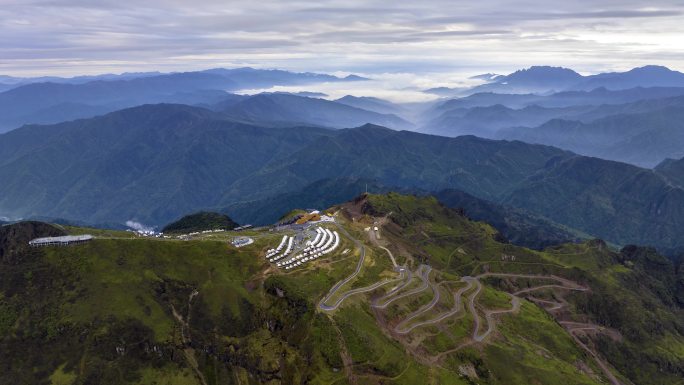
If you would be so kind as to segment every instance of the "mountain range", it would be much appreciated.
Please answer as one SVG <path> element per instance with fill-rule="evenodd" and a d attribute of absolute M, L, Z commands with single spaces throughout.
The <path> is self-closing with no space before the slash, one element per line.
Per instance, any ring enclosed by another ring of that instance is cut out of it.
<path fill-rule="evenodd" d="M 402 114 L 407 112 L 406 108 L 391 102 L 375 97 L 358 97 L 350 95 L 347 95 L 343 97 L 335 100 L 336 102 L 358 108 L 383 114 L 392 114 L 401 116 Z"/>
<path fill-rule="evenodd" d="M 587 235 L 527 211 L 491 202 L 455 189 L 448 189 L 432 193 L 418 188 L 402 188 L 386 186 L 373 179 L 346 177 L 325 179 L 311 183 L 300 190 L 261 199 L 232 204 L 220 210 L 228 214 L 240 222 L 262 226 L 278 222 L 283 214 L 294 207 L 308 209 L 332 206 L 336 202 L 351 200 L 364 191 L 376 194 L 394 192 L 424 196 L 434 195 L 445 205 L 462 211 L 469 218 L 491 224 L 501 233 L 502 238 L 515 244 L 536 249 L 541 249 L 547 246 L 589 238 Z"/>
<path fill-rule="evenodd" d="M 684 213 L 684 191 L 659 173 L 627 164 L 576 155 L 556 148 L 517 141 L 497 141 L 468 136 L 448 138 L 405 131 L 396 131 L 372 125 L 336 130 L 305 126 L 267 127 L 237 121 L 226 115 L 201 108 L 178 105 L 147 105 L 108 114 L 102 117 L 49 126 L 27 126 L 0 136 L 0 215 L 14 218 L 40 215 L 94 222 L 122 222 L 134 220 L 153 225 L 161 225 L 186 213 L 208 208 L 227 208 L 243 202 L 268 199 L 299 191 L 320 180 L 349 177 L 371 179 L 387 187 L 435 192 L 445 189 L 456 189 L 481 199 L 521 209 L 570 228 L 620 244 L 632 242 L 669 249 L 684 243 L 679 231 Z M 245 216 L 237 219 L 242 222 L 258 219 Z"/>
<path fill-rule="evenodd" d="M 192 72 L 215 74 L 231 79 L 244 88 L 267 88 L 274 85 L 308 84 L 322 82 L 369 80 L 357 75 L 350 75 L 343 78 L 331 75 L 307 72 L 300 73 L 275 69 L 257 69 L 249 67 L 242 67 L 238 68 L 216 68 Z M 141 78 L 180 74 L 178 72 L 166 74 L 156 71 L 151 72 L 129 72 L 118 74 L 84 75 L 67 78 L 55 76 L 29 77 L 17 77 L 0 75 L 0 84 L 10 87 L 16 87 L 27 84 L 42 83 L 82 84 L 94 81 L 129 80 Z"/>
<path fill-rule="evenodd" d="M 531 143 L 542 143 L 601 158 L 616 160 L 651 168 L 660 163 L 664 157 L 673 158 L 684 158 L 684 131 L 681 124 L 684 114 L 684 99 L 679 98 L 677 104 L 646 112 L 638 112 L 638 108 L 632 112 L 606 116 L 586 123 L 578 120 L 553 119 L 537 127 L 530 128 L 518 127 L 503 129 L 496 133 L 494 137 L 521 140 Z"/>
<path fill-rule="evenodd" d="M 679 111 L 684 93 L 679 72 L 656 66 L 648 66 L 625 72 L 583 76 L 564 68 L 538 66 L 501 76 L 480 76 L 487 84 L 475 88 L 470 96 L 420 105 L 394 103 L 377 98 L 348 95 L 334 100 L 318 93 L 260 93 L 252 96 L 227 93 L 232 90 L 269 88 L 276 85 L 305 86 L 312 83 L 357 81 L 366 79 L 352 75 L 342 78 L 329 75 L 246 68 L 210 70 L 172 74 L 146 73 L 76 77 L 70 79 L 54 78 L 21 79 L 5 77 L 3 81 L 15 87 L 0 94 L 0 133 L 27 123 L 48 124 L 96 116 L 124 108 L 150 103 L 175 103 L 200 106 L 220 112 L 237 121 L 264 126 L 308 125 L 335 128 L 348 128 L 370 123 L 396 129 L 406 129 L 444 136 L 472 135 L 495 139 L 512 139 L 555 146 L 585 155 L 626 162 L 643 167 L 653 167 L 666 158 L 682 158 Z M 517 91 L 506 87 L 542 87 L 546 84 L 550 91 L 541 93 L 496 93 Z M 583 86 L 560 87 L 573 82 Z"/>
<path fill-rule="evenodd" d="M 499 139 L 512 139 L 555 146 L 582 154 L 630 163 L 644 167 L 653 167 L 666 158 L 679 158 L 683 156 L 682 147 L 681 111 L 684 104 L 684 88 L 640 88 L 616 91 L 597 89 L 590 92 L 580 91 L 564 92 L 548 95 L 476 94 L 469 97 L 446 101 L 425 113 L 427 122 L 419 128 L 423 132 L 449 136 L 468 135 Z"/>
<path fill-rule="evenodd" d="M 237 120 L 241 120 L 266 125 L 294 125 L 298 124 L 313 125 L 334 128 L 347 128 L 372 123 L 398 129 L 406 129 L 411 128 L 412 124 L 392 114 L 380 113 L 339 102 L 316 98 L 306 97 L 283 93 L 262 93 L 253 96 L 240 99 L 231 98 L 228 103 L 222 102 L 215 108 Z"/>
<path fill-rule="evenodd" d="M 247 68 L 215 69 L 203 71 L 165 74 L 150 73 L 146 74 L 91 77 L 68 79 L 25 79 L 8 90 L 0 93 L 0 132 L 31 123 L 53 123 L 80 118 L 91 117 L 123 108 L 150 103 L 215 104 L 225 99 L 227 91 L 267 88 L 279 85 L 298 85 L 327 82 L 359 81 L 366 79 L 353 75 L 342 78 L 329 75 L 309 73 L 296 73 L 279 70 L 264 70 Z"/>
<path fill-rule="evenodd" d="M 485 78 L 486 83 L 470 89 L 469 93 L 489 92 L 504 93 L 546 93 L 575 90 L 592 90 L 598 88 L 605 88 L 611 90 L 619 90 L 640 87 L 684 87 L 684 73 L 674 71 L 662 66 L 650 65 L 632 69 L 625 72 L 613 72 L 584 76 L 568 68 L 544 66 L 536 66 L 516 71 L 508 75 Z"/>

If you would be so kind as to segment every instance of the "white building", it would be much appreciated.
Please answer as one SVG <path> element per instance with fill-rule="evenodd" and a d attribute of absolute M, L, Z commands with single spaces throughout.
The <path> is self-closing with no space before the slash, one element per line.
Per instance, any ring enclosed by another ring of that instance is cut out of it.
<path fill-rule="evenodd" d="M 29 241 L 29 245 L 34 247 L 49 246 L 55 245 L 62 246 L 85 243 L 93 239 L 93 236 L 86 234 L 87 235 L 66 236 L 37 238 Z"/>

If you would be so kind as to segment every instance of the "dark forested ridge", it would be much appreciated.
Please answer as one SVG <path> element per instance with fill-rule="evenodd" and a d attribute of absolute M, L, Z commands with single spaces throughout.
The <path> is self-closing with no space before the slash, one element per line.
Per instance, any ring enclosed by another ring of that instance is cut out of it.
<path fill-rule="evenodd" d="M 535 249 L 542 249 L 549 246 L 578 240 L 586 236 L 577 231 L 521 209 L 506 206 L 477 198 L 462 191 L 451 189 L 435 192 L 434 196 L 447 206 L 454 208 L 461 208 L 469 218 L 488 223 L 494 227 L 509 241 L 515 244 Z"/>
<path fill-rule="evenodd" d="M 3 135 L 0 145 L 0 167 L 3 180 L 1 210 L 11 217 L 48 216 L 95 222 L 124 221 L 135 219 L 161 225 L 189 212 L 213 206 L 233 182 L 257 171 L 271 160 L 292 152 L 321 135 L 328 135 L 330 130 L 313 128 L 268 128 L 249 125 L 228 119 L 222 115 L 205 109 L 175 105 L 149 105 L 113 113 L 102 117 L 50 126 L 28 126 Z"/>
<path fill-rule="evenodd" d="M 684 158 L 676 160 L 674 159 L 666 159 L 653 169 L 658 173 L 662 175 L 670 182 L 680 187 L 684 188 Z"/>
<path fill-rule="evenodd" d="M 310 127 L 266 127 L 240 122 L 220 113 L 200 108 L 176 105 L 147 105 L 113 113 L 97 118 L 49 126 L 28 126 L 3 135 L 0 141 L 0 214 L 9 217 L 49 216 L 96 223 L 135 220 L 152 225 L 162 225 L 192 211 L 236 207 L 245 202 L 268 200 L 275 202 L 286 194 L 297 193 L 318 180 L 341 178 L 370 179 L 392 189 L 415 189 L 426 192 L 457 189 L 478 198 L 520 209 L 590 235 L 597 236 L 616 244 L 638 243 L 670 250 L 682 245 L 681 225 L 684 207 L 684 191 L 660 173 L 621 163 L 580 156 L 556 148 L 513 141 L 488 140 L 470 136 L 447 138 L 368 125 L 351 129 L 334 130 Z M 266 217 L 237 216 L 241 222 L 252 222 Z M 331 202 L 320 197 L 314 203 Z"/>
<path fill-rule="evenodd" d="M 197 213 L 187 215 L 165 226 L 162 231 L 166 233 L 173 232 L 177 233 L 182 232 L 186 233 L 209 230 L 231 230 L 239 226 L 231 218 L 226 215 L 212 212 L 199 212 Z"/>

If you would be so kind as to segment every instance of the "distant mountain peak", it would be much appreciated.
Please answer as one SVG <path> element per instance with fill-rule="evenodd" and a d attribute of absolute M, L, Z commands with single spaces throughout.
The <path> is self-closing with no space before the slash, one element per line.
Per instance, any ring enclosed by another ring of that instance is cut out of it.
<path fill-rule="evenodd" d="M 659 65 L 645 65 L 647 66 L 637 67 L 624 73 L 626 75 L 652 77 L 656 78 L 661 77 L 668 78 L 679 77 L 683 75 L 681 72 L 673 70 L 667 67 Z"/>
<path fill-rule="evenodd" d="M 365 96 L 346 95 L 338 99 L 338 101 L 349 100 L 369 100 L 378 101 L 382 101 L 384 100 L 375 97 Z"/>
<path fill-rule="evenodd" d="M 475 87 L 470 90 L 471 94 L 484 92 L 507 93 L 513 93 L 517 94 L 526 93 L 544 93 L 561 91 L 570 88 L 582 80 L 583 76 L 576 72 L 570 69 L 562 67 L 544 66 L 534 66 L 527 68 L 518 70 L 505 76 L 498 76 L 494 80 Z"/>
<path fill-rule="evenodd" d="M 642 87 L 646 88 L 657 87 L 684 87 L 684 73 L 670 69 L 661 65 L 648 65 L 634 68 L 624 72 L 607 72 L 584 76 L 569 68 L 554 66 L 537 65 L 522 69 L 469 89 L 466 94 L 471 95 L 487 92 L 491 92 L 499 94 L 521 94 L 530 93 L 540 95 L 546 95 L 554 93 L 570 91 L 589 91 L 601 88 L 601 91 L 608 90 L 624 90 Z"/>
<path fill-rule="evenodd" d="M 371 123 L 367 123 L 357 127 L 351 129 L 358 130 L 369 130 L 388 131 L 395 131 L 391 129 L 383 126 Z"/>
<path fill-rule="evenodd" d="M 583 76 L 571 69 L 562 67 L 546 66 L 533 66 L 529 68 L 518 70 L 511 74 L 500 79 L 502 81 L 509 81 L 519 79 L 529 79 L 542 77 L 546 78 L 551 77 L 562 77 L 566 79 L 579 79 Z"/>
<path fill-rule="evenodd" d="M 481 74 L 469 77 L 469 79 L 476 80 L 490 81 L 494 81 L 502 77 L 503 77 L 503 75 L 492 73 L 484 73 L 486 74 Z"/>
<path fill-rule="evenodd" d="M 630 73 L 639 72 L 660 72 L 664 73 L 677 72 L 672 70 L 665 66 L 659 65 L 645 65 L 645 66 L 633 68 L 632 70 L 626 72 L 632 72 Z"/>
<path fill-rule="evenodd" d="M 612 90 L 642 87 L 684 87 L 684 73 L 672 70 L 664 66 L 658 65 L 645 65 L 647 66 L 637 67 L 625 72 L 611 72 L 598 74 L 585 77 L 583 82 L 580 83 L 578 89 L 592 89 L 598 86 L 605 87 Z"/>
<path fill-rule="evenodd" d="M 351 74 L 343 78 L 344 80 L 351 81 L 361 81 L 370 80 L 369 78 L 363 77 L 356 75 Z"/>

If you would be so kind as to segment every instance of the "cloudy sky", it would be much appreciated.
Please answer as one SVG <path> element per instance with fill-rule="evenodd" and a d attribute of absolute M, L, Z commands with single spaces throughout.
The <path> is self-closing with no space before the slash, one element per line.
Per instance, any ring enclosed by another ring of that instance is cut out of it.
<path fill-rule="evenodd" d="M 425 0 L 409 2 L 342 0 L 292 1 L 170 0 L 0 0 L 0 74 L 20 76 L 93 74 L 97 73 L 152 70 L 171 71 L 241 66 L 326 72 L 374 74 L 421 74 L 427 78 L 449 73 L 473 74 L 490 71 L 504 73 L 535 64 L 563 65 L 585 73 L 626 69 L 646 64 L 660 64 L 684 71 L 684 1 L 653 0 L 648 2 L 628 0 L 517 1 L 491 0 L 470 1 Z"/>

